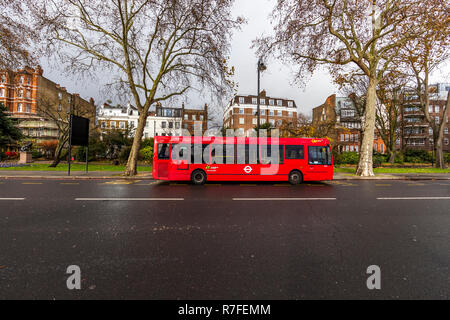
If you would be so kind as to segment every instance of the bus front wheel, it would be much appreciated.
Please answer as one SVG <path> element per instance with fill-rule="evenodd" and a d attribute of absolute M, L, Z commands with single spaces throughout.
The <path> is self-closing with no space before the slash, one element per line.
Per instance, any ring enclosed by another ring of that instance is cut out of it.
<path fill-rule="evenodd" d="M 291 173 L 289 175 L 289 182 L 293 185 L 298 185 L 302 183 L 303 181 L 303 176 L 301 172 L 297 170 L 293 170 L 295 171 L 291 171 Z"/>
<path fill-rule="evenodd" d="M 191 182 L 195 185 L 203 185 L 206 183 L 207 177 L 205 172 L 201 170 L 195 170 L 191 175 Z"/>

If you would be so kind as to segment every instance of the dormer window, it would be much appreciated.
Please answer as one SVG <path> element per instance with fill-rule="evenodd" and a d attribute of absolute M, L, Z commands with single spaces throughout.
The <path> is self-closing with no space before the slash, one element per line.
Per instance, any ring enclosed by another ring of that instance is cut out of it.
<path fill-rule="evenodd" d="M 239 97 L 239 102 L 240 104 L 244 104 L 245 102 L 245 101 L 244 97 Z"/>

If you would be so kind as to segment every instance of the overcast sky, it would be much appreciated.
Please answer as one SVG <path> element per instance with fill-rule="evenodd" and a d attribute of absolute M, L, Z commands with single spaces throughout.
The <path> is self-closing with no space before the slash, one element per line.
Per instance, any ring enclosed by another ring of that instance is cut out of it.
<path fill-rule="evenodd" d="M 269 20 L 269 16 L 277 0 L 236 0 L 233 14 L 243 16 L 247 19 L 248 23 L 242 27 L 242 31 L 236 31 L 232 42 L 231 65 L 237 69 L 235 79 L 239 85 L 239 92 L 243 94 L 256 94 L 257 90 L 256 73 L 257 58 L 253 49 L 251 49 L 252 40 L 261 35 L 271 33 L 272 27 Z M 310 115 L 312 108 L 321 105 L 327 97 L 334 93 L 338 93 L 336 87 L 332 82 L 330 75 L 325 70 L 317 71 L 304 88 L 293 83 L 292 66 L 275 61 L 269 61 L 267 71 L 263 74 L 261 82 L 261 89 L 265 89 L 268 95 L 278 98 L 294 99 L 300 112 Z M 85 79 L 81 82 L 76 76 L 72 79 L 62 72 L 57 65 L 50 66 L 46 61 L 41 61 L 44 68 L 44 76 L 66 87 L 71 92 L 77 92 L 86 98 L 92 96 L 99 105 L 109 98 L 102 95 L 101 88 L 104 83 L 101 79 Z M 188 107 L 198 108 L 211 101 L 204 101 L 206 96 L 201 96 L 197 93 L 191 93 L 185 100 Z M 446 73 L 442 72 L 435 76 L 433 81 L 441 81 L 448 76 L 448 67 Z"/>

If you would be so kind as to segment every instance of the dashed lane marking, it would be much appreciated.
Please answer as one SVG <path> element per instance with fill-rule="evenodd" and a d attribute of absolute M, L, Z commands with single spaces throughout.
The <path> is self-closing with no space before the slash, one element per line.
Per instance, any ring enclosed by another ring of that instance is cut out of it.
<path fill-rule="evenodd" d="M 233 198 L 233 201 L 333 201 L 338 200 L 335 198 Z"/>
<path fill-rule="evenodd" d="M 129 202 L 134 201 L 184 201 L 184 198 L 76 198 L 75 201 L 125 201 Z"/>
<path fill-rule="evenodd" d="M 44 183 L 36 183 L 30 182 L 21 183 L 24 185 L 41 185 Z"/>
<path fill-rule="evenodd" d="M 450 200 L 450 197 L 395 197 L 391 198 L 377 198 L 377 200 Z"/>
<path fill-rule="evenodd" d="M 21 201 L 25 200 L 25 198 L 0 198 L 0 201 Z"/>

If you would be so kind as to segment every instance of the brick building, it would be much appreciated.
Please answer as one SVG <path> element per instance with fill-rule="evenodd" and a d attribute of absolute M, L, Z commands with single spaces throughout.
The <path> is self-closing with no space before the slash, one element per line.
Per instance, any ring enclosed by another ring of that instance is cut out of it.
<path fill-rule="evenodd" d="M 334 94 L 327 98 L 324 104 L 313 109 L 313 124 L 318 125 L 321 123 L 327 122 L 334 127 L 330 135 L 334 145 L 337 146 L 339 152 L 360 152 L 362 117 L 351 98 L 345 97 L 338 97 Z M 375 132 L 374 147 L 374 151 L 385 154 L 386 150 L 385 144 L 377 132 Z"/>
<path fill-rule="evenodd" d="M 239 135 L 248 137 L 255 133 L 254 129 L 257 125 L 257 102 L 258 97 L 255 95 L 237 95 L 229 103 L 225 110 L 223 121 L 225 129 L 233 129 L 238 132 Z M 268 97 L 265 91 L 260 92 L 260 106 L 261 114 L 260 116 L 261 126 L 269 122 L 273 128 L 280 128 L 284 122 L 291 123 L 296 123 L 297 119 L 297 107 L 295 101 L 289 99 Z"/>
<path fill-rule="evenodd" d="M 427 121 L 423 112 L 418 104 L 418 96 L 414 93 L 410 93 L 405 96 L 406 103 L 402 106 L 401 115 L 403 121 L 401 121 L 401 134 L 396 143 L 398 149 L 417 149 L 431 151 L 433 150 L 433 129 Z M 448 91 L 450 91 L 450 83 L 439 83 L 431 86 L 432 93 L 430 94 L 429 111 L 430 117 L 437 123 L 445 122 L 444 127 L 443 148 L 444 152 L 450 152 L 450 146 L 449 142 L 450 138 L 449 131 L 450 126 L 449 121 L 449 115 L 444 116 L 444 112 L 445 108 Z"/>
<path fill-rule="evenodd" d="M 0 102 L 6 106 L 7 112 L 16 123 L 26 137 L 32 142 L 37 143 L 48 140 L 57 140 L 59 135 L 58 127 L 55 123 L 55 119 L 60 119 L 65 122 L 70 112 L 91 118 L 91 125 L 95 124 L 96 109 L 93 98 L 88 101 L 83 99 L 77 94 L 71 94 L 66 89 L 48 79 L 43 76 L 43 71 L 41 67 L 33 68 L 27 67 L 19 71 L 3 70 L 0 71 Z"/>

